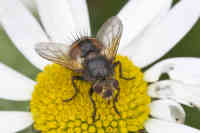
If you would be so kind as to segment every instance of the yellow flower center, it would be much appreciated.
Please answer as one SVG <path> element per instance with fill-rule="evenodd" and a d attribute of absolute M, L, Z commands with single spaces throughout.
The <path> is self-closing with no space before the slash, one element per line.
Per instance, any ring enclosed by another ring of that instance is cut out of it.
<path fill-rule="evenodd" d="M 120 116 L 116 113 L 111 102 L 110 103 L 99 95 L 94 92 L 93 98 L 95 101 L 97 109 L 96 114 L 96 120 L 94 123 L 92 118 L 93 110 L 93 106 L 91 102 L 88 94 L 91 84 L 87 82 L 83 81 L 76 81 L 77 86 L 80 90 L 77 96 L 72 100 L 68 102 L 62 101 L 69 98 L 74 95 L 74 89 L 72 85 L 71 78 L 75 73 L 68 69 L 56 64 L 49 65 L 45 67 L 44 71 L 39 74 L 37 78 L 37 85 L 36 85 L 32 96 L 31 105 L 31 111 L 35 122 L 33 127 L 37 130 L 42 131 L 42 133 L 120 133 L 137 132 L 140 130 L 144 129 L 144 122 L 148 119 L 150 110 L 149 105 L 151 100 L 147 93 L 147 83 L 143 79 L 143 74 L 139 68 L 133 65 L 131 61 L 127 57 L 121 56 L 117 56 L 115 61 L 120 61 L 122 64 L 122 72 L 125 77 L 135 77 L 135 80 L 125 80 L 119 78 L 119 71 L 117 66 L 115 70 L 116 76 L 115 78 L 118 80 L 121 89 L 116 106 L 122 116 Z"/>

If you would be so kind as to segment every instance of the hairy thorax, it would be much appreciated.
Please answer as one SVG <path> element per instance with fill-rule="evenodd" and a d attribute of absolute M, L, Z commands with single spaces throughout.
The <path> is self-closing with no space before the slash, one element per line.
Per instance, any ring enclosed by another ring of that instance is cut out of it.
<path fill-rule="evenodd" d="M 87 60 L 85 65 L 86 69 L 87 72 L 90 77 L 93 78 L 102 80 L 109 76 L 113 71 L 112 68 L 112 63 L 111 63 L 103 56 L 97 56 L 91 59 Z"/>

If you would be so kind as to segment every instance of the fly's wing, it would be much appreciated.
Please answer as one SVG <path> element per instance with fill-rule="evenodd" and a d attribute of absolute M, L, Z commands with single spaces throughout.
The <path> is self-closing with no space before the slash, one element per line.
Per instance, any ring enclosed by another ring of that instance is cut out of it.
<path fill-rule="evenodd" d="M 64 44 L 56 43 L 37 43 L 35 47 L 35 51 L 42 57 L 48 60 L 64 66 L 65 67 L 66 67 L 72 70 L 78 70 L 82 69 L 81 61 L 77 59 L 72 59 L 69 54 L 70 48 L 71 47 Z"/>
<path fill-rule="evenodd" d="M 116 56 L 120 41 L 123 29 L 123 26 L 121 21 L 117 16 L 113 16 L 104 23 L 98 32 L 96 37 L 98 41 L 99 41 L 104 45 L 104 49 L 102 50 L 102 54 L 104 54 L 108 59 L 113 60 L 114 60 L 115 56 Z"/>

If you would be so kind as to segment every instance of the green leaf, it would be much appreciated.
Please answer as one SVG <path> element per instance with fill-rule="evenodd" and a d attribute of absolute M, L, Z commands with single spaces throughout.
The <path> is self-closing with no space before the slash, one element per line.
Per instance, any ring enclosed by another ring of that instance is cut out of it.
<path fill-rule="evenodd" d="M 29 109 L 29 101 L 17 101 L 2 99 L 0 99 L 0 111 L 27 111 L 28 113 Z"/>
<path fill-rule="evenodd" d="M 11 41 L 4 31 L 3 31 L 1 27 L 0 28 L 0 63 L 3 63 L 12 68 L 16 70 L 26 76 L 34 80 L 36 80 L 35 79 L 37 75 L 40 71 L 35 67 L 22 55 Z"/>
<path fill-rule="evenodd" d="M 184 107 L 186 114 L 186 120 L 185 124 L 190 126 L 194 128 L 200 129 L 200 121 L 199 116 L 200 114 L 200 110 L 196 108 L 192 108 L 185 106 Z"/>

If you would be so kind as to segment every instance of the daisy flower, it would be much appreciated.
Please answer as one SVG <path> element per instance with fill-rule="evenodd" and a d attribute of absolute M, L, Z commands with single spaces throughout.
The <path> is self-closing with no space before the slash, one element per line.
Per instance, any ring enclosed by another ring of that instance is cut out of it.
<path fill-rule="evenodd" d="M 0 77 L 1 81 L 0 98 L 6 100 L 19 101 L 17 102 L 27 101 L 29 108 L 13 111 L 4 109 L 0 111 L 0 131 L 4 133 L 10 133 L 22 131 L 27 132 L 60 133 L 80 133 L 93 132 L 102 133 L 106 132 L 111 133 L 141 132 L 156 133 L 170 133 L 174 132 L 189 133 L 200 133 L 200 131 L 184 124 L 186 115 L 182 105 L 200 108 L 200 93 L 199 89 L 200 81 L 200 75 L 199 71 L 200 63 L 200 58 L 184 57 L 167 59 L 155 64 L 144 72 L 141 70 L 163 56 L 179 42 L 199 19 L 200 13 L 200 0 L 181 0 L 172 7 L 172 0 L 133 0 L 128 2 L 116 15 L 122 22 L 124 28 L 118 52 L 120 54 L 116 57 L 115 61 L 121 61 L 123 67 L 122 71 L 125 76 L 136 77 L 131 81 L 127 81 L 119 78 L 119 71 L 115 70 L 117 79 L 121 90 L 118 101 L 116 105 L 120 112 L 120 117 L 113 109 L 113 105 L 106 102 L 101 96 L 94 94 L 94 98 L 97 106 L 97 113 L 96 117 L 97 121 L 93 122 L 92 117 L 93 108 L 87 93 L 90 84 L 86 82 L 77 82 L 77 86 L 81 88 L 79 93 L 76 98 L 69 102 L 63 102 L 63 100 L 73 95 L 74 91 L 71 81 L 71 78 L 75 73 L 57 64 L 52 64 L 38 56 L 34 49 L 35 45 L 40 42 L 59 42 L 71 45 L 72 41 L 68 37 L 72 34 L 84 31 L 90 36 L 91 34 L 87 5 L 85 0 L 35 0 L 36 9 L 29 1 L 7 0 L 0 0 L 0 23 L 3 28 L 12 41 L 19 50 L 32 64 L 43 71 L 37 75 L 36 82 L 26 77 L 2 64 L 0 64 Z M 160 80 L 161 75 L 165 73 L 169 74 L 169 78 L 165 80 Z M 40 17 L 38 20 L 32 15 L 31 11 L 37 11 Z"/>

